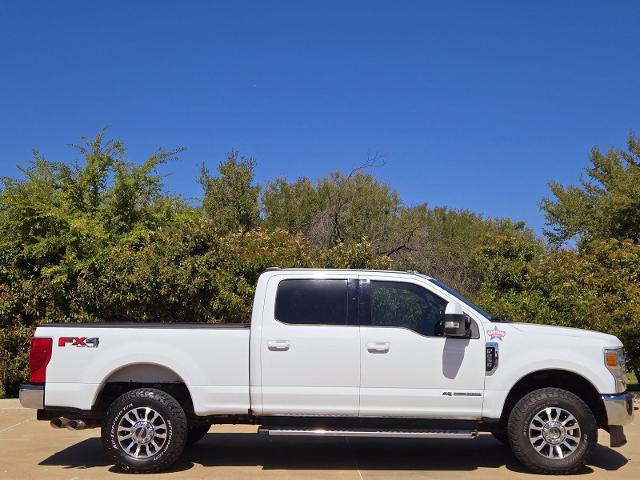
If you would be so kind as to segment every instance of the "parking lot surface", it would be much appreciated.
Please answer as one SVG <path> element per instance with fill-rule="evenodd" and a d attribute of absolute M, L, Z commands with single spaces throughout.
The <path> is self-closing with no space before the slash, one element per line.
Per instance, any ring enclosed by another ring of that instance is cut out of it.
<path fill-rule="evenodd" d="M 188 449 L 171 471 L 152 475 L 133 475 L 128 478 L 185 479 L 352 479 L 356 480 L 391 479 L 488 479 L 539 478 L 522 470 L 508 448 L 487 435 L 482 435 L 476 440 L 427 440 L 276 437 L 257 436 L 255 427 L 239 426 L 214 426 L 203 440 Z M 98 429 L 75 431 L 52 429 L 47 422 L 35 421 L 35 411 L 22 409 L 17 400 L 0 400 L 0 479 L 82 479 L 127 478 L 124 473 L 109 464 L 102 451 Z M 629 443 L 620 449 L 608 449 L 608 434 L 599 430 L 599 444 L 590 463 L 578 477 L 623 480 L 640 479 L 640 427 L 637 417 L 635 423 L 625 428 Z"/>

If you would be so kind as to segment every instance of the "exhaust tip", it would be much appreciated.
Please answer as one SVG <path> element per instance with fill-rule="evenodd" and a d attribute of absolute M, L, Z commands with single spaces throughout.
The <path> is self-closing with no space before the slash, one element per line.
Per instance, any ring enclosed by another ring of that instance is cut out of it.
<path fill-rule="evenodd" d="M 87 428 L 87 424 L 82 420 L 68 420 L 68 422 L 63 426 L 70 430 L 82 430 Z"/>
<path fill-rule="evenodd" d="M 50 425 L 54 428 L 58 429 L 62 428 L 66 428 L 70 430 L 82 430 L 88 428 L 86 422 L 82 420 L 73 420 L 63 417 L 57 417 L 50 420 Z"/>
<path fill-rule="evenodd" d="M 67 429 L 72 430 L 76 430 L 76 421 L 74 420 L 70 420 L 64 425 Z"/>
<path fill-rule="evenodd" d="M 66 423 L 62 417 L 56 417 L 58 418 L 53 418 L 50 422 L 51 427 L 58 429 L 64 428 Z"/>
<path fill-rule="evenodd" d="M 87 428 L 87 425 L 85 421 L 81 420 L 77 420 L 76 422 L 75 420 L 75 429 L 78 430 L 82 430 Z"/>

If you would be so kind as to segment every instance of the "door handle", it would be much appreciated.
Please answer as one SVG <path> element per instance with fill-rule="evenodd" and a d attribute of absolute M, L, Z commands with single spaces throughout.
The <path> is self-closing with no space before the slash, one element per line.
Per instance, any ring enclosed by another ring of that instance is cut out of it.
<path fill-rule="evenodd" d="M 270 340 L 272 341 L 268 341 L 267 346 L 268 346 L 268 350 L 273 351 L 285 351 L 289 350 L 290 346 L 289 341 L 283 340 Z"/>
<path fill-rule="evenodd" d="M 371 342 L 367 343 L 367 350 L 371 353 L 388 353 L 390 348 L 390 343 L 388 342 Z"/>

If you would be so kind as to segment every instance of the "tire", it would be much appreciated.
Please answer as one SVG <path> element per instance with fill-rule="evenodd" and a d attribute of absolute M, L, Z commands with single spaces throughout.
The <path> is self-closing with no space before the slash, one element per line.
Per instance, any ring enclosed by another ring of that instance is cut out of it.
<path fill-rule="evenodd" d="M 193 425 L 190 425 L 187 432 L 187 436 L 186 445 L 189 446 L 197 442 L 206 436 L 210 428 L 210 424 L 197 424 Z"/>
<path fill-rule="evenodd" d="M 514 455 L 525 467 L 534 472 L 544 474 L 566 474 L 575 473 L 583 467 L 591 455 L 597 443 L 597 424 L 592 412 L 585 402 L 571 392 L 557 388 L 543 388 L 529 393 L 517 402 L 510 414 L 508 424 L 509 439 Z"/>
<path fill-rule="evenodd" d="M 149 388 L 141 388 L 126 393 L 117 398 L 108 408 L 102 426 L 101 433 L 103 448 L 111 460 L 124 471 L 133 473 L 158 472 L 171 466 L 183 452 L 187 437 L 187 417 L 181 405 L 170 395 L 160 390 Z"/>

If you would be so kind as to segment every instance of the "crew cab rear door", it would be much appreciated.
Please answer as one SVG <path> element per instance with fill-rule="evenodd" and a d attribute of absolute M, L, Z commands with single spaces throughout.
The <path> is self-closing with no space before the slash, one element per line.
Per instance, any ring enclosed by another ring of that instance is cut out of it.
<path fill-rule="evenodd" d="M 338 272 L 324 272 L 274 276 L 268 282 L 263 313 L 260 344 L 261 366 L 261 414 L 266 415 L 325 415 L 358 416 L 360 368 L 360 341 L 356 315 L 357 311 L 356 275 Z"/>
<path fill-rule="evenodd" d="M 444 338 L 441 333 L 441 321 L 448 299 L 434 288 L 428 288 L 424 282 L 405 276 L 377 275 L 373 272 L 360 277 L 360 305 L 361 365 L 360 416 L 387 417 L 460 418 L 479 418 L 481 415 L 485 374 L 485 347 L 481 332 L 475 325 L 473 338 Z"/>

